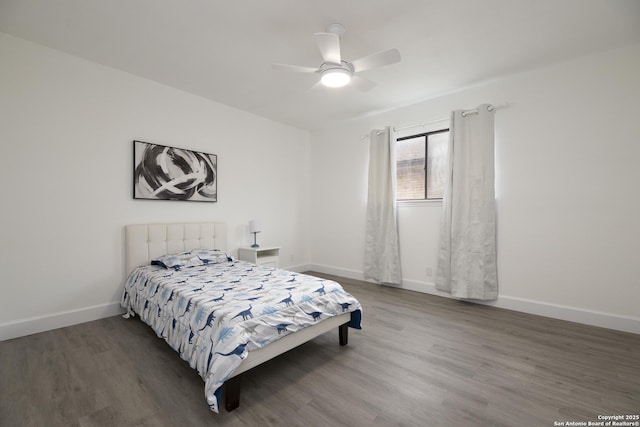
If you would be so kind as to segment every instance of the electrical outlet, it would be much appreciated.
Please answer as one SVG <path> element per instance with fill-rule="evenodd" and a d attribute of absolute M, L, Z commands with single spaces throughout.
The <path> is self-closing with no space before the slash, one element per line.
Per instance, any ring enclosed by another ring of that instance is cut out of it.
<path fill-rule="evenodd" d="M 427 277 L 432 277 L 433 275 L 433 268 L 431 267 L 426 267 L 425 272 Z"/>

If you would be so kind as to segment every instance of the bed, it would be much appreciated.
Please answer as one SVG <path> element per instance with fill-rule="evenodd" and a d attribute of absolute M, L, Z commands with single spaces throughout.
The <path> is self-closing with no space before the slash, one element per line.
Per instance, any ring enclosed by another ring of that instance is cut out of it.
<path fill-rule="evenodd" d="M 127 311 L 125 317 L 138 316 L 174 349 L 205 380 L 205 397 L 212 411 L 218 412 L 224 396 L 225 410 L 230 411 L 239 406 L 241 374 L 254 367 L 333 329 L 338 329 L 339 345 L 346 345 L 348 341 L 348 327 L 360 329 L 361 307 L 358 301 L 333 281 L 237 260 L 227 254 L 227 228 L 225 223 L 200 223 L 137 224 L 125 226 L 125 266 L 127 278 L 121 304 Z"/>

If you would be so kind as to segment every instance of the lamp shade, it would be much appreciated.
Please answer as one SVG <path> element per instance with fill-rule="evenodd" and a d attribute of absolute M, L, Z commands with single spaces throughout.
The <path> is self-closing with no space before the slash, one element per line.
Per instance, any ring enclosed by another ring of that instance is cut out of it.
<path fill-rule="evenodd" d="M 249 232 L 252 233 L 258 233 L 262 231 L 261 225 L 259 221 L 255 220 L 251 220 L 249 223 Z"/>
<path fill-rule="evenodd" d="M 325 86 L 335 88 L 342 87 L 346 85 L 350 82 L 351 78 L 351 74 L 347 70 L 341 69 L 330 69 L 323 72 L 321 79 L 322 84 Z"/>

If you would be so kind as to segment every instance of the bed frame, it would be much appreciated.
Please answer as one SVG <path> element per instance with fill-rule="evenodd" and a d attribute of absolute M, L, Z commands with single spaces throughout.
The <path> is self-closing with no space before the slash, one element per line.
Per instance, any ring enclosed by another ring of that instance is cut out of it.
<path fill-rule="evenodd" d="M 125 230 L 125 267 L 127 277 L 138 266 L 149 265 L 151 260 L 166 254 L 201 248 L 227 250 L 227 228 L 226 223 L 214 222 L 206 223 L 161 223 L 126 225 Z M 224 406 L 227 411 L 231 411 L 239 406 L 241 378 L 242 373 L 337 327 L 339 331 L 339 343 L 342 347 L 348 343 L 348 323 L 350 319 L 350 312 L 321 321 L 317 324 L 288 335 L 260 349 L 250 352 L 228 380 L 224 383 Z"/>

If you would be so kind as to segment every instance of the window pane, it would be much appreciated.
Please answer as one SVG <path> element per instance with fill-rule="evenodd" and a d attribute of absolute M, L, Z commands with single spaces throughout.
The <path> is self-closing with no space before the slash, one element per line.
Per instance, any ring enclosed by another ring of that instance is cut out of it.
<path fill-rule="evenodd" d="M 447 159 L 447 152 L 449 132 L 443 132 L 430 135 L 428 140 L 427 173 L 427 199 L 442 198 L 444 194 L 444 187 L 446 179 Z"/>
<path fill-rule="evenodd" d="M 397 161 L 397 200 L 425 199 L 425 136 L 398 141 L 396 149 Z"/>

